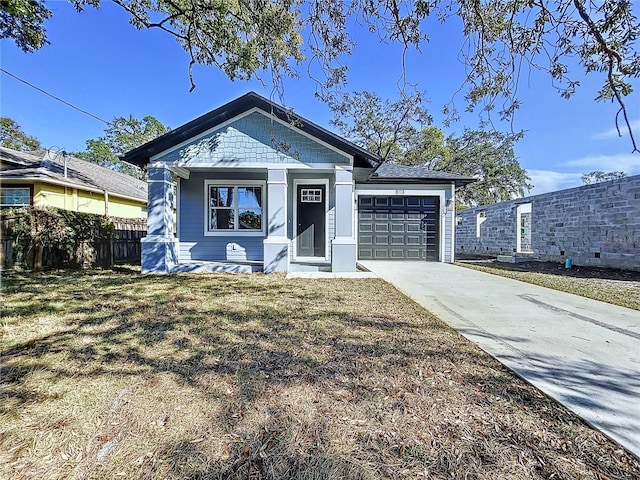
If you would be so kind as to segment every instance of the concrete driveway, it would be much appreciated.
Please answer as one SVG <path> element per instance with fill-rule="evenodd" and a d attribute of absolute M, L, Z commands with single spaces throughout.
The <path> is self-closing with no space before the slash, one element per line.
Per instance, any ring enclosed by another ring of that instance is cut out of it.
<path fill-rule="evenodd" d="M 445 263 L 364 261 L 362 265 L 398 288 L 525 379 L 579 415 L 587 422 L 624 446 L 640 459 L 640 312 L 529 284 Z"/>

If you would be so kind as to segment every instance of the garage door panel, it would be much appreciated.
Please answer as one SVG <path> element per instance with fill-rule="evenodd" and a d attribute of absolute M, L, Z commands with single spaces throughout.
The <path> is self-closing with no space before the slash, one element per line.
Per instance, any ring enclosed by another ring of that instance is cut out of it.
<path fill-rule="evenodd" d="M 405 237 L 402 235 L 391 235 L 390 238 L 390 244 L 393 245 L 400 245 L 404 246 L 405 244 Z"/>
<path fill-rule="evenodd" d="M 373 232 L 373 224 L 369 222 L 360 222 L 359 225 L 359 232 L 362 233 L 369 233 Z"/>
<path fill-rule="evenodd" d="M 358 250 L 358 256 L 359 258 L 363 258 L 372 259 L 373 257 L 373 248 L 361 247 Z"/>
<path fill-rule="evenodd" d="M 405 245 L 412 246 L 418 246 L 423 244 L 423 236 L 421 235 L 406 235 L 405 238 Z"/>
<path fill-rule="evenodd" d="M 438 197 L 370 196 L 360 196 L 358 200 L 358 255 L 360 259 L 415 260 L 438 260 Z M 421 229 L 422 219 L 426 219 L 426 232 Z"/>
<path fill-rule="evenodd" d="M 374 245 L 373 236 L 374 235 L 367 234 L 363 234 L 359 236 L 359 244 L 368 246 L 370 245 Z"/>
<path fill-rule="evenodd" d="M 385 246 L 390 244 L 388 235 L 376 235 L 373 237 L 374 245 L 377 246 Z"/>

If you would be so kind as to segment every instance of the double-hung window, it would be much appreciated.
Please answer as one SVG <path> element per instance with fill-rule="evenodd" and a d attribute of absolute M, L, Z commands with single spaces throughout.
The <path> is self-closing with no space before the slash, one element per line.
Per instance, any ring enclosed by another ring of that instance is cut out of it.
<path fill-rule="evenodd" d="M 206 186 L 207 207 L 206 232 L 210 234 L 236 233 L 251 234 L 261 234 L 264 230 L 263 211 L 265 187 L 263 182 L 240 182 L 236 183 L 207 181 Z"/>

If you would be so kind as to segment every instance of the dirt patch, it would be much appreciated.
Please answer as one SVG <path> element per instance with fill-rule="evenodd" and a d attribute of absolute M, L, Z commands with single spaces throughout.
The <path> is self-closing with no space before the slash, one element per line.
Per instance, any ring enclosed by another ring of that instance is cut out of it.
<path fill-rule="evenodd" d="M 640 289 L 640 271 L 622 270 L 588 266 L 574 266 L 571 268 L 565 268 L 564 264 L 552 262 L 532 261 L 510 264 L 512 263 L 499 262 L 493 257 L 467 257 L 456 259 L 461 263 L 467 263 L 485 266 L 508 271 L 540 273 L 564 277 L 568 277 L 594 280 L 600 283 L 607 284 L 617 284 L 622 282 L 627 286 L 633 286 Z"/>

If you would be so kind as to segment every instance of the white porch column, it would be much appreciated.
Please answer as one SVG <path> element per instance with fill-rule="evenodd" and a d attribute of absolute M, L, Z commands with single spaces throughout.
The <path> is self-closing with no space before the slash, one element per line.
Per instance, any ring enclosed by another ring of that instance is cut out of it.
<path fill-rule="evenodd" d="M 141 240 L 142 265 L 142 273 L 169 273 L 172 265 L 177 264 L 177 240 L 174 233 L 173 214 L 175 203 L 173 188 L 173 175 L 169 169 L 163 165 L 156 165 L 150 164 L 148 170 L 147 236 Z"/>
<path fill-rule="evenodd" d="M 289 270 L 289 252 L 290 242 L 287 236 L 287 170 L 282 168 L 268 169 L 267 178 L 267 206 L 262 210 L 266 213 L 263 220 L 266 224 L 266 237 L 263 243 L 264 252 L 263 265 L 264 273 L 285 272 Z"/>
<path fill-rule="evenodd" d="M 331 248 L 332 246 L 331 267 L 333 272 L 353 272 L 356 270 L 357 250 L 354 228 L 354 185 L 352 171 L 339 167 L 335 167 L 335 237 L 332 241 Z"/>

